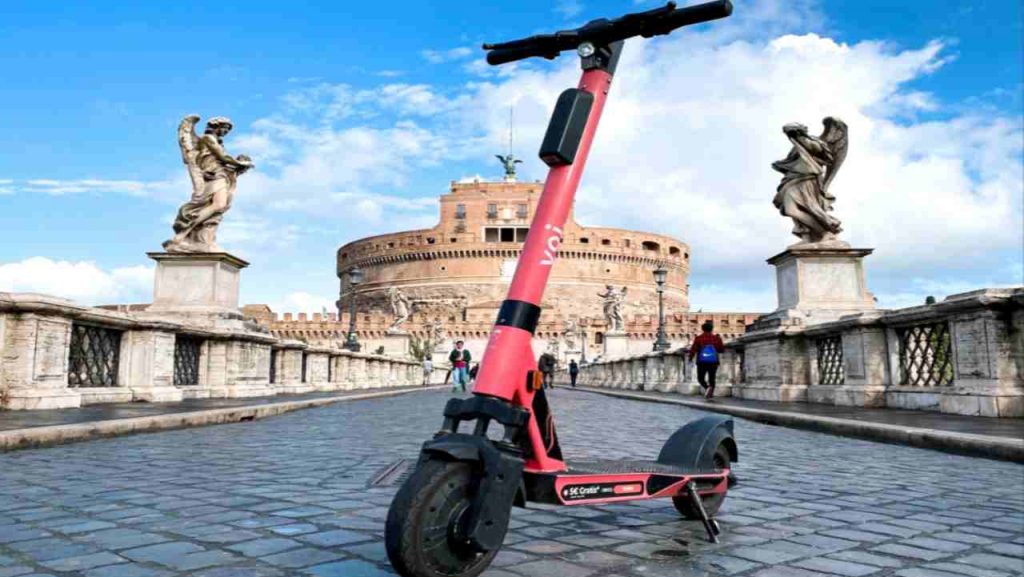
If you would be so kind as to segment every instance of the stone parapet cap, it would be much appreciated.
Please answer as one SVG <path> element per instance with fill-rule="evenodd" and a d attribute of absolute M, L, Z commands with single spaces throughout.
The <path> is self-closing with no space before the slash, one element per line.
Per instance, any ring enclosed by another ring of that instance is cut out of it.
<path fill-rule="evenodd" d="M 241 340 L 265 343 L 277 342 L 277 338 L 265 333 L 194 325 L 143 312 L 137 313 L 129 313 L 100 308 L 79 305 L 70 300 L 36 293 L 8 293 L 0 292 L 0 313 L 26 314 L 30 313 L 67 318 L 72 321 L 85 322 L 116 329 L 138 331 L 148 330 L 188 334 L 210 339 L 229 340 Z"/>
<path fill-rule="evenodd" d="M 930 320 L 936 320 L 943 317 L 989 309 L 1017 308 L 1024 304 L 1024 286 L 1004 289 L 982 289 L 948 296 L 943 300 L 931 305 L 922 305 L 901 309 L 887 310 L 881 320 L 885 325 L 901 325 Z"/>
<path fill-rule="evenodd" d="M 308 348 L 307 344 L 301 341 L 288 339 L 290 340 L 279 340 L 273 344 L 272 348 L 276 350 L 304 350 Z"/>
<path fill-rule="evenodd" d="M 769 264 L 776 265 L 784 261 L 796 258 L 861 258 L 874 252 L 874 248 L 851 248 L 843 243 L 820 243 L 812 245 L 794 245 L 789 247 L 784 251 L 766 260 Z"/>
<path fill-rule="evenodd" d="M 224 262 L 241 269 L 249 266 L 249 262 L 229 253 L 225 252 L 187 253 L 147 252 L 148 257 L 158 262 L 191 261 L 207 261 Z"/>
<path fill-rule="evenodd" d="M 878 310 L 844 315 L 837 320 L 809 325 L 804 325 L 792 319 L 768 319 L 752 326 L 753 330 L 737 338 L 734 343 L 737 349 L 748 343 L 787 336 L 804 335 L 814 337 L 840 332 L 854 328 L 900 326 L 943 319 L 954 315 L 989 310 L 1024 307 L 1024 287 L 1003 289 L 983 289 L 952 295 L 939 302 L 900 309 Z"/>
<path fill-rule="evenodd" d="M 877 310 L 841 316 L 838 320 L 811 325 L 803 329 L 804 334 L 811 336 L 819 336 L 844 330 L 857 327 L 879 327 L 884 316 L 889 311 L 881 310 Z"/>
<path fill-rule="evenodd" d="M 17 314 L 32 313 L 61 316 L 76 320 L 84 320 L 124 328 L 151 328 L 157 330 L 178 330 L 181 324 L 165 321 L 139 321 L 133 314 L 80 305 L 71 300 L 38 293 L 12 293 L 0 292 L 0 313 L 13 313 Z"/>
<path fill-rule="evenodd" d="M 741 348 L 747 344 L 764 340 L 775 339 L 788 336 L 795 336 L 803 334 L 806 329 L 805 325 L 786 325 L 771 326 L 750 331 L 738 337 L 732 342 L 736 348 Z"/>

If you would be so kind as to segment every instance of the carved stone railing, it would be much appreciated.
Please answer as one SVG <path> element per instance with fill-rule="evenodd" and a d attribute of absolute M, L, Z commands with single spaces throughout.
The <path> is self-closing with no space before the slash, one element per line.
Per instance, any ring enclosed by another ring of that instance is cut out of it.
<path fill-rule="evenodd" d="M 733 391 L 737 397 L 761 400 L 807 402 L 852 406 L 885 407 L 939 411 L 947 413 L 999 417 L 1024 417 L 1024 288 L 980 290 L 948 297 L 937 304 L 843 316 L 837 321 L 809 326 L 776 324 L 768 327 L 756 324 L 728 347 L 743 355 L 742 377 Z"/>
<path fill-rule="evenodd" d="M 577 383 L 585 386 L 642 391 L 653 391 L 691 395 L 697 395 L 700 391 L 693 364 L 686 359 L 686 349 L 678 349 L 671 351 L 644 354 L 621 358 L 595 361 L 581 365 Z M 727 351 L 722 356 L 716 382 L 716 396 L 729 396 L 739 374 L 738 357 L 735 351 Z M 567 373 L 561 373 L 560 382 L 568 382 Z"/>
<path fill-rule="evenodd" d="M 179 318 L 80 306 L 67 300 L 36 294 L 0 293 L 0 409 L 42 409 L 76 407 L 86 404 L 141 401 L 160 402 L 196 398 L 234 398 L 305 392 L 387 388 L 420 384 L 417 362 L 307 345 L 298 341 L 281 341 L 258 327 L 241 322 L 229 329 Z"/>

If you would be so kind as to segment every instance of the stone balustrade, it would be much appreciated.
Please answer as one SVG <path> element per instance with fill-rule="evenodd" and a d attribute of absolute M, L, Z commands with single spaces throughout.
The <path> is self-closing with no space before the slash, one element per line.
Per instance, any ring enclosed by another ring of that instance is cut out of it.
<path fill-rule="evenodd" d="M 166 402 L 197 398 L 231 398 L 420 385 L 417 362 L 332 348 L 310 346 L 302 342 L 277 339 L 254 323 L 239 322 L 223 324 L 195 322 L 183 317 L 85 307 L 63 299 L 36 294 L 0 293 L 0 409 L 44 409 L 77 407 L 88 404 L 137 401 Z"/>
<path fill-rule="evenodd" d="M 1024 417 L 1024 288 L 1010 289 L 987 289 L 951 296 L 938 303 L 888 311 L 875 311 L 844 316 L 836 321 L 806 326 L 796 323 L 754 323 L 744 336 L 730 344 L 742 361 L 741 378 L 734 390 L 735 397 L 770 401 L 809 402 L 851 406 L 888 407 L 996 417 Z"/>
<path fill-rule="evenodd" d="M 580 365 L 578 384 L 587 386 L 627 390 L 650 391 L 685 394 L 697 394 L 700 390 L 692 363 L 685 359 L 686 349 L 678 349 L 670 351 L 651 353 L 620 358 L 597 361 Z M 722 356 L 722 365 L 718 373 L 716 395 L 729 396 L 739 372 L 736 367 L 738 360 L 734 351 L 727 351 Z M 563 373 L 561 380 L 567 380 L 567 376 Z"/>
<path fill-rule="evenodd" d="M 850 406 L 885 407 L 998 417 L 1024 417 L 1024 288 L 982 290 L 951 296 L 936 304 L 886 311 L 875 311 L 844 316 L 836 321 L 806 326 L 798 322 L 754 323 L 743 337 L 728 343 L 717 376 L 716 395 L 779 402 L 808 402 Z M 698 393 L 693 365 L 683 360 L 684 349 L 601 361 L 581 366 L 578 383 L 586 386 L 690 394 Z"/>

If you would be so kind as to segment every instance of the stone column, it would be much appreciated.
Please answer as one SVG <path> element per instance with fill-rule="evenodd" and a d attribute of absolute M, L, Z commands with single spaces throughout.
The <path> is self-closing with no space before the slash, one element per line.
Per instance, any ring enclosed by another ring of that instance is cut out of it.
<path fill-rule="evenodd" d="M 148 402 L 175 402 L 183 399 L 183 392 L 174 385 L 175 333 L 153 330 L 134 330 L 123 333 L 122 344 L 121 368 L 125 385 L 131 392 L 132 400 Z"/>
<path fill-rule="evenodd" d="M 631 378 L 631 374 L 629 370 L 629 361 L 620 359 L 610 362 L 612 369 L 612 388 L 619 389 L 628 389 Z"/>
<path fill-rule="evenodd" d="M 4 312 L 0 308 L 0 407 L 16 410 L 31 409 L 51 409 L 77 407 L 82 403 L 80 393 L 68 387 L 68 354 L 72 322 L 67 318 L 29 313 L 13 314 Z"/>
<path fill-rule="evenodd" d="M 351 368 L 352 360 L 350 354 L 346 351 L 335 351 L 332 357 L 333 366 L 332 375 L 335 390 L 349 390 L 351 387 Z"/>
<path fill-rule="evenodd" d="M 367 360 L 365 354 L 355 353 L 351 353 L 349 369 L 349 385 L 346 390 L 355 390 L 367 388 Z"/>
<path fill-rule="evenodd" d="M 307 345 L 299 341 L 289 341 L 280 341 L 277 346 L 275 374 L 275 387 L 277 392 L 285 394 L 299 394 L 313 391 L 313 386 L 308 382 L 308 363 L 307 367 L 307 380 L 303 381 L 303 363 Z"/>
<path fill-rule="evenodd" d="M 646 361 L 643 357 L 639 358 L 634 358 L 629 360 L 630 368 L 630 376 L 628 388 L 632 390 L 647 390 L 647 378 L 645 369 Z"/>
<path fill-rule="evenodd" d="M 200 346 L 199 376 L 197 384 L 181 387 L 184 399 L 228 398 L 228 376 L 227 372 L 228 358 L 228 342 L 221 340 L 205 339 Z"/>
<path fill-rule="evenodd" d="M 680 367 L 681 363 L 681 359 L 676 353 L 668 353 L 663 356 L 664 369 L 663 388 L 664 392 L 677 393 L 681 391 L 681 372 Z"/>
<path fill-rule="evenodd" d="M 311 390 L 318 391 L 326 391 L 331 390 L 331 384 L 328 378 L 328 366 L 330 359 L 330 354 L 329 350 L 316 348 L 309 348 L 306 353 L 306 380 Z"/>
<path fill-rule="evenodd" d="M 268 396 L 275 394 L 276 390 L 269 382 L 270 342 L 258 342 L 243 340 L 231 340 L 226 342 L 226 381 L 228 397 L 233 398 Z"/>
<path fill-rule="evenodd" d="M 363 388 L 375 389 L 383 387 L 383 364 L 381 356 L 371 355 L 367 359 L 367 374 Z"/>
<path fill-rule="evenodd" d="M 788 335 L 785 329 L 774 329 L 749 333 L 741 338 L 745 353 L 745 381 L 741 387 L 734 387 L 733 396 L 749 399 L 782 402 L 806 402 L 810 368 L 806 339 L 798 330 Z"/>
<path fill-rule="evenodd" d="M 940 401 L 940 411 L 947 413 L 996 417 L 1024 417 L 1024 338 L 1024 291 L 1020 292 L 1016 307 L 1006 310 L 990 309 L 959 313 L 950 318 L 951 340 L 954 362 L 954 383 Z M 981 301 L 987 294 L 971 295 Z M 995 294 L 997 291 L 977 291 Z"/>
<path fill-rule="evenodd" d="M 662 355 L 658 353 L 646 355 L 644 359 L 645 374 L 647 379 L 646 390 L 651 391 L 665 392 L 663 388 L 665 384 L 664 381 L 664 360 Z"/>

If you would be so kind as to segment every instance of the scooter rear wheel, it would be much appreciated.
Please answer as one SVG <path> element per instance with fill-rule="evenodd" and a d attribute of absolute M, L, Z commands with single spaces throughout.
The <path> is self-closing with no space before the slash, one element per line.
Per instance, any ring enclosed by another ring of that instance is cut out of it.
<path fill-rule="evenodd" d="M 458 537 L 457 528 L 460 518 L 469 506 L 472 471 L 469 463 L 435 460 L 429 460 L 422 463 L 400 489 L 390 507 L 385 528 L 386 551 L 393 568 L 404 577 L 476 577 L 489 566 L 497 550 L 479 554 Z"/>
<path fill-rule="evenodd" d="M 681 495 L 672 498 L 673 504 L 677 510 L 685 519 L 692 520 L 699 520 L 700 516 L 693 503 L 687 495 Z M 702 504 L 708 516 L 713 517 L 720 508 L 726 497 L 725 493 L 721 493 L 701 497 Z M 715 470 L 720 471 L 730 467 L 730 458 L 728 450 L 725 444 L 719 444 L 713 457 L 714 461 Z"/>

